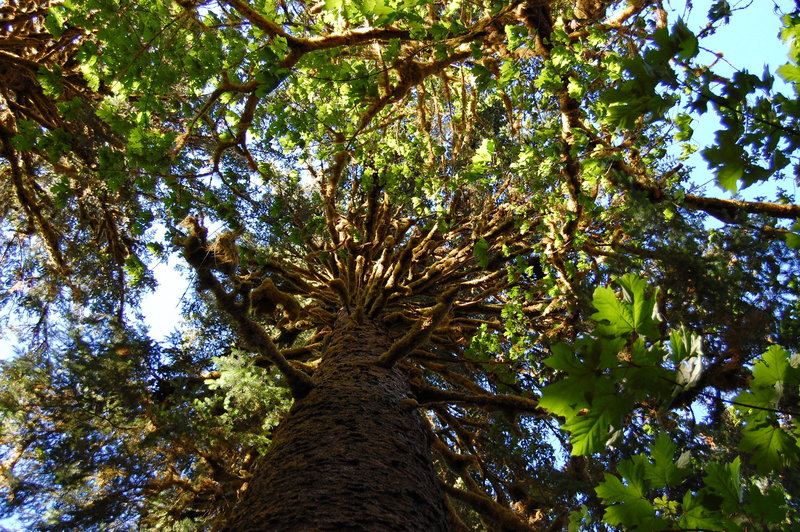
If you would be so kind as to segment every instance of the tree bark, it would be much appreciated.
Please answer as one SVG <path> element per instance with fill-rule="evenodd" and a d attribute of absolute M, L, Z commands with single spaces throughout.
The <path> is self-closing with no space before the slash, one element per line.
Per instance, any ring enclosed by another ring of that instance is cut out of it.
<path fill-rule="evenodd" d="M 374 321 L 355 326 L 343 315 L 313 376 L 314 386 L 309 394 L 296 402 L 276 431 L 271 447 L 257 468 L 246 492 L 224 529 L 231 531 L 411 531 L 428 532 L 449 530 L 444 496 L 434 471 L 426 434 L 419 413 L 408 402 L 410 391 L 406 376 L 398 369 L 381 367 L 375 363 L 390 345 L 387 331 Z"/>

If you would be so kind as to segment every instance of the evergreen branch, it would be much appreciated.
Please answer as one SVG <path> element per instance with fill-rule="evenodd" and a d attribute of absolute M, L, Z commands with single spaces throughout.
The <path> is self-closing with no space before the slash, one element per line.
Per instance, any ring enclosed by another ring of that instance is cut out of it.
<path fill-rule="evenodd" d="M 241 339 L 244 345 L 272 362 L 284 376 L 294 398 L 299 399 L 307 395 L 314 385 L 311 379 L 306 373 L 292 365 L 289 362 L 277 348 L 272 340 L 263 328 L 256 322 L 246 315 L 246 309 L 236 303 L 234 297 L 226 291 L 210 270 L 205 268 L 196 268 L 200 287 L 210 289 L 221 308 L 234 320 Z"/>

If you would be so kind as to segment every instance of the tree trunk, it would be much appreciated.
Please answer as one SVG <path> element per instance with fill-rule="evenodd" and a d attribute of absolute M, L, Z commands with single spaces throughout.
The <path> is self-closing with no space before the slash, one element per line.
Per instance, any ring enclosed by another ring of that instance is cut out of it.
<path fill-rule="evenodd" d="M 257 468 L 249 487 L 226 526 L 229 531 L 409 531 L 429 532 L 449 530 L 443 495 L 434 472 L 426 434 L 418 413 L 407 401 L 410 392 L 406 377 L 397 368 L 383 369 L 374 363 L 390 344 L 386 331 L 378 324 L 369 322 L 360 326 L 348 325 L 337 327 L 313 377 L 315 386 L 308 395 L 295 403 L 287 417 L 277 428 L 271 447 Z"/>

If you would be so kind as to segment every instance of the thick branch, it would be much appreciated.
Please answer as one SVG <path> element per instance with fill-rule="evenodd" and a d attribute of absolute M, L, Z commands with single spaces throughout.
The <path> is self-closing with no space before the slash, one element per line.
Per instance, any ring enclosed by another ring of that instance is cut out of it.
<path fill-rule="evenodd" d="M 245 18 L 254 26 L 261 30 L 267 35 L 271 37 L 278 36 L 284 37 L 288 42 L 290 47 L 296 47 L 297 39 L 285 32 L 282 28 L 259 13 L 244 1 L 236 0 L 226 0 L 226 3 L 234 9 Z"/>
<path fill-rule="evenodd" d="M 422 404 L 429 402 L 464 403 L 484 407 L 492 407 L 496 409 L 511 409 L 520 412 L 527 412 L 537 414 L 545 413 L 538 405 L 538 400 L 507 394 L 492 394 L 488 393 L 480 395 L 436 388 L 417 382 L 414 386 L 418 401 Z"/>
<path fill-rule="evenodd" d="M 535 530 L 523 522 L 509 509 L 501 505 L 497 502 L 485 495 L 464 491 L 444 483 L 441 484 L 448 495 L 468 504 L 472 507 L 479 513 L 499 522 L 504 530 L 519 532 L 532 532 Z"/>
<path fill-rule="evenodd" d="M 263 16 L 245 2 L 240 0 L 226 0 L 227 4 L 233 8 L 253 25 L 270 37 L 279 36 L 285 38 L 290 48 L 300 55 L 313 51 L 334 48 L 340 46 L 351 46 L 379 40 L 387 41 L 393 39 L 410 39 L 410 31 L 388 27 L 384 28 L 370 28 L 358 29 L 342 33 L 335 33 L 318 37 L 306 38 L 295 37 L 286 32 L 282 27 Z"/>
<path fill-rule="evenodd" d="M 742 212 L 754 214 L 763 214 L 779 218 L 794 219 L 800 218 L 800 205 L 792 204 L 782 204 L 767 202 L 752 202 L 695 196 L 687 194 L 684 198 L 685 204 L 691 208 L 704 211 L 716 217 L 719 211 L 727 211 Z"/>
<path fill-rule="evenodd" d="M 737 215 L 748 214 L 760 214 L 787 219 L 800 219 L 800 205 L 792 204 L 782 204 L 767 202 L 752 202 L 729 199 L 712 198 L 686 194 L 684 198 L 684 205 L 690 209 L 703 211 L 727 223 L 735 223 Z M 638 179 L 634 170 L 626 165 L 623 161 L 618 160 L 613 163 L 613 168 L 630 177 L 629 183 L 625 183 L 611 177 L 612 182 L 619 186 L 628 185 L 637 190 L 644 192 L 652 202 L 657 203 L 665 200 L 670 197 L 661 187 L 656 184 L 645 183 Z"/>
<path fill-rule="evenodd" d="M 72 271 L 66 262 L 59 248 L 59 234 L 42 212 L 41 207 L 34 194 L 25 183 L 23 171 L 19 163 L 12 139 L 13 132 L 3 128 L 0 132 L 0 156 L 8 161 L 11 180 L 16 191 L 18 200 L 24 211 L 35 225 L 56 270 L 64 279 L 68 279 Z"/>
<path fill-rule="evenodd" d="M 234 320 L 242 342 L 250 349 L 265 357 L 277 367 L 285 377 L 294 398 L 298 399 L 304 397 L 314 387 L 311 378 L 304 372 L 291 365 L 277 348 L 267 333 L 261 326 L 246 315 L 244 310 L 235 301 L 233 296 L 227 292 L 209 269 L 200 268 L 196 269 L 201 287 L 209 287 L 220 307 L 224 311 Z"/>
<path fill-rule="evenodd" d="M 425 315 L 414 324 L 409 332 L 394 342 L 378 361 L 379 366 L 391 367 L 399 360 L 428 342 L 434 330 L 451 310 L 458 288 L 451 288 L 441 295 L 441 301 L 427 311 Z"/>
<path fill-rule="evenodd" d="M 384 28 L 372 28 L 358 29 L 343 33 L 335 33 L 324 36 L 299 40 L 301 46 L 306 52 L 332 48 L 340 46 L 349 46 L 361 44 L 374 41 L 387 41 L 393 39 L 401 39 L 405 40 L 410 39 L 410 32 L 407 30 L 398 29 L 390 27 Z"/>

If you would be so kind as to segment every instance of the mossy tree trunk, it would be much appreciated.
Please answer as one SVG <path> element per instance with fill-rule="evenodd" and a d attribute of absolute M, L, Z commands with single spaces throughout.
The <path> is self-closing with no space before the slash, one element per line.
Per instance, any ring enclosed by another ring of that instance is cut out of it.
<path fill-rule="evenodd" d="M 434 471 L 427 437 L 420 415 L 408 400 L 410 392 L 406 376 L 397 367 L 385 368 L 375 363 L 390 345 L 388 333 L 379 323 L 371 321 L 356 325 L 341 317 L 313 377 L 314 386 L 308 395 L 297 401 L 276 431 L 272 446 L 257 469 L 244 498 L 237 507 L 226 529 L 237 532 L 258 530 L 281 531 L 344 530 L 440 531 L 449 529 L 444 498 Z"/>

